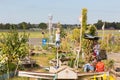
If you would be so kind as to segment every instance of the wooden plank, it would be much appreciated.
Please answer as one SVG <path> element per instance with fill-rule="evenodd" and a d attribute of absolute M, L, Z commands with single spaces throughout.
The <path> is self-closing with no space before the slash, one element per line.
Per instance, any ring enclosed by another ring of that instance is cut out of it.
<path fill-rule="evenodd" d="M 18 74 L 18 76 L 29 77 L 34 78 L 47 79 L 52 79 L 57 78 L 58 80 L 58 75 L 57 74 L 49 73 L 45 73 L 35 72 L 31 72 L 19 71 Z M 78 77 L 87 76 L 92 76 L 97 75 L 98 78 L 100 74 L 101 77 L 101 75 L 106 74 L 108 76 L 109 76 L 109 72 L 95 72 L 93 73 L 76 73 Z M 64 76 L 64 78 L 65 78 L 65 77 Z"/>
<path fill-rule="evenodd" d="M 48 79 L 54 79 L 56 76 L 56 74 L 46 73 L 33 72 L 31 72 L 19 71 L 18 74 L 18 76 L 28 77 L 35 78 Z"/>
<path fill-rule="evenodd" d="M 112 68 L 110 72 L 116 76 L 116 77 L 120 77 L 120 72 L 117 72 L 114 70 Z"/>
<path fill-rule="evenodd" d="M 109 76 L 109 72 L 92 72 L 88 73 L 78 73 L 78 76 L 90 76 L 95 75 L 108 74 Z"/>
<path fill-rule="evenodd" d="M 38 76 L 27 74 L 23 74 L 25 75 L 18 75 L 24 77 L 36 78 L 39 79 L 37 78 L 44 79 L 53 79 L 55 77 L 45 76 Z"/>
<path fill-rule="evenodd" d="M 38 75 L 51 76 L 55 76 L 55 74 L 51 73 L 46 73 L 34 72 L 29 72 L 23 71 L 19 71 L 19 74 L 29 74 Z"/>

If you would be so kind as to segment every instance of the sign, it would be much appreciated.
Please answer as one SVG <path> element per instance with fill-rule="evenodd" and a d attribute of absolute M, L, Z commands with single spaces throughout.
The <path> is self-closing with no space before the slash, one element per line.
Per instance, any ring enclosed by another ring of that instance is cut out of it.
<path fill-rule="evenodd" d="M 43 38 L 42 39 L 42 46 L 45 46 L 47 41 L 47 39 Z"/>

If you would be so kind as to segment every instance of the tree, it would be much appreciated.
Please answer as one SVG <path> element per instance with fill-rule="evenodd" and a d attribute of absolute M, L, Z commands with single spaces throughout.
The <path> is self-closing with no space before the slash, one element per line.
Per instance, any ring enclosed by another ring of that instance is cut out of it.
<path fill-rule="evenodd" d="M 38 27 L 41 29 L 47 29 L 47 27 L 48 27 L 46 23 L 40 23 Z"/>
<path fill-rule="evenodd" d="M 82 10 L 82 25 L 83 33 L 82 31 L 83 36 L 85 33 L 95 36 L 93 35 L 96 35 L 96 30 L 97 30 L 95 26 L 93 25 L 87 26 L 87 9 L 85 8 L 83 9 Z M 91 60 L 92 52 L 93 41 L 92 41 L 88 39 L 84 39 L 84 35 L 83 37 L 82 42 L 82 47 L 85 54 L 85 61 L 87 61 Z"/>
<path fill-rule="evenodd" d="M 28 28 L 27 24 L 28 25 L 26 22 L 22 22 L 18 24 L 18 29 L 27 29 Z"/>
<path fill-rule="evenodd" d="M 120 29 L 120 23 L 116 23 L 116 28 L 119 29 Z"/>
<path fill-rule="evenodd" d="M 28 53 L 28 47 L 27 43 L 28 39 L 28 35 L 24 32 L 23 34 L 19 35 L 17 30 L 15 29 L 11 29 L 8 33 L 7 32 L 5 36 L 4 33 L 0 42 L 1 43 L 0 56 L 4 56 L 3 60 L 4 58 L 5 60 L 5 64 L 6 62 L 5 66 L 7 69 L 8 77 L 9 79 L 9 72 L 11 71 L 10 66 L 11 68 L 11 64 L 17 65 L 16 66 L 16 67 L 15 71 L 16 69 L 15 73 L 17 71 L 19 64 L 20 59 L 25 57 Z"/>
<path fill-rule="evenodd" d="M 94 24 L 97 28 L 98 29 L 102 29 L 103 24 L 102 20 L 97 20 L 99 21 L 95 24 Z"/>
<path fill-rule="evenodd" d="M 87 31 L 86 29 L 86 33 L 91 35 L 94 36 L 96 35 L 97 27 L 96 29 L 95 25 L 89 25 Z"/>
<path fill-rule="evenodd" d="M 10 29 L 11 24 L 9 23 L 7 23 L 4 25 L 4 29 Z"/>
<path fill-rule="evenodd" d="M 85 31 L 87 28 L 87 10 L 88 9 L 84 8 L 82 10 L 82 26 L 80 26 L 84 29 L 82 30 Z M 84 34 L 84 32 L 82 33 Z"/>
<path fill-rule="evenodd" d="M 4 29 L 4 24 L 0 23 L 0 29 Z"/>

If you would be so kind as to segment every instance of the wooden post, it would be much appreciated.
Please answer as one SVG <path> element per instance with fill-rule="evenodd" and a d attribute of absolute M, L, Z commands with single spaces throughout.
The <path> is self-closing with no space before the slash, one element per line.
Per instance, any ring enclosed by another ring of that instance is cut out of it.
<path fill-rule="evenodd" d="M 59 62 L 58 55 L 58 46 L 57 48 L 57 68 L 59 66 Z"/>
<path fill-rule="evenodd" d="M 59 62 L 58 55 L 59 57 L 58 50 L 59 46 L 60 48 L 60 30 L 61 29 L 57 28 L 56 35 L 56 41 L 57 53 L 57 67 L 59 66 Z"/>
<path fill-rule="evenodd" d="M 82 14 L 79 18 L 80 23 L 81 23 L 80 36 L 80 44 L 78 53 L 77 58 L 77 69 L 79 65 L 79 56 L 81 51 L 82 39 Z"/>
<path fill-rule="evenodd" d="M 104 39 L 104 34 L 105 22 L 102 27 L 102 44 Z"/>
<path fill-rule="evenodd" d="M 79 65 L 79 56 L 80 50 L 77 50 L 77 69 Z"/>
<path fill-rule="evenodd" d="M 103 28 L 102 39 L 102 43 L 104 39 L 104 30 Z"/>

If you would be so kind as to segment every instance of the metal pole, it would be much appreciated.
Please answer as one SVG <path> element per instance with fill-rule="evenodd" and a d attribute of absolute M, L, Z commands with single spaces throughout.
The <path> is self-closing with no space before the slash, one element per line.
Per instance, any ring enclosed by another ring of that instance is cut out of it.
<path fill-rule="evenodd" d="M 52 19 L 53 17 L 50 13 L 49 16 L 49 42 L 53 41 L 52 40 L 51 30 L 52 26 Z"/>

